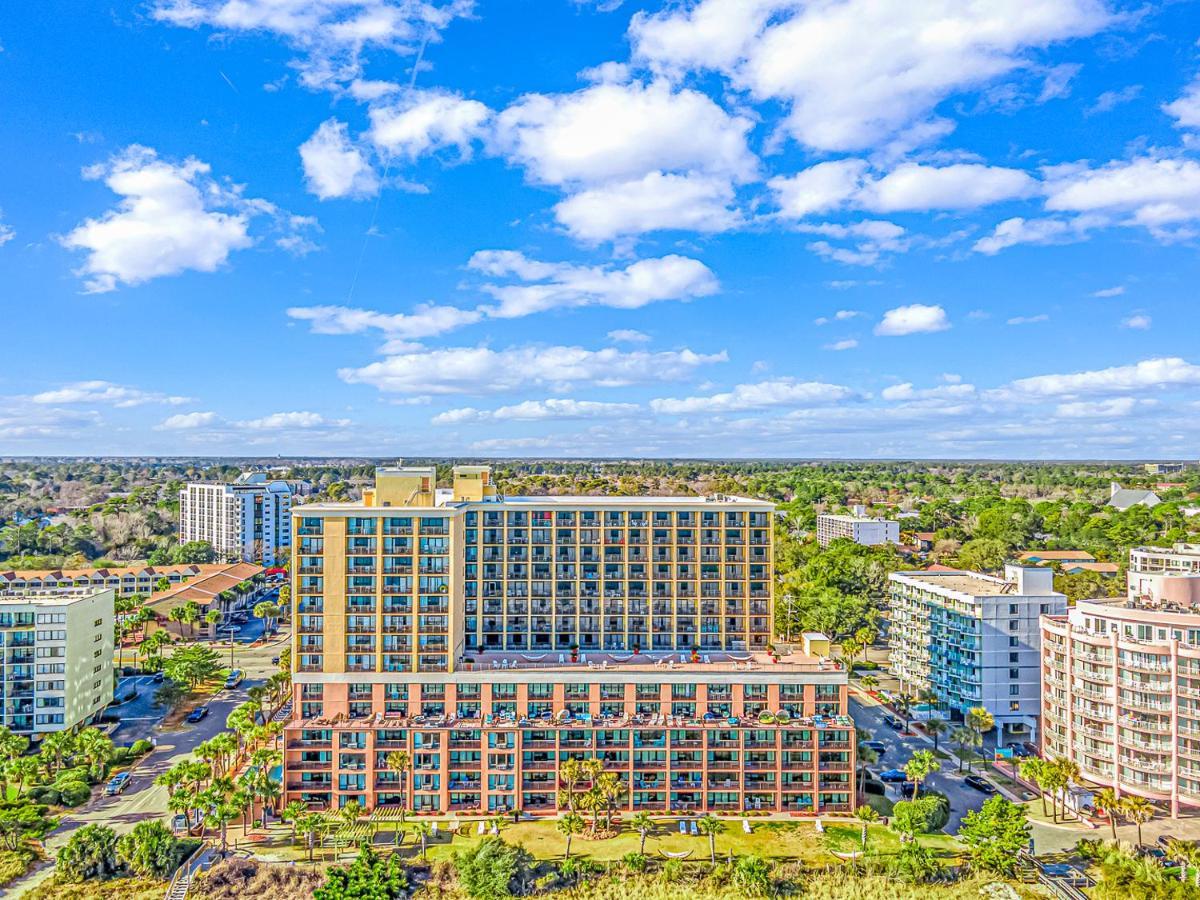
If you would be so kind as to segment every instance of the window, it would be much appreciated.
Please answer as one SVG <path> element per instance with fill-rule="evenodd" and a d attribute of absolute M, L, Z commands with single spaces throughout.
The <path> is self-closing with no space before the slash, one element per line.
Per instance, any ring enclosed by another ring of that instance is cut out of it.
<path fill-rule="evenodd" d="M 1017 684 L 1010 684 L 1009 687 L 1009 696 L 1019 696 L 1020 692 L 1020 686 Z"/>
<path fill-rule="evenodd" d="M 1016 636 L 1009 636 L 1009 647 L 1015 647 L 1019 646 L 1019 638 Z"/>
<path fill-rule="evenodd" d="M 1009 678 L 1014 680 L 1019 679 L 1020 675 L 1019 669 L 1009 669 Z"/>
<path fill-rule="evenodd" d="M 1020 701 L 1010 701 L 1010 711 L 1016 712 L 1020 711 Z"/>
<path fill-rule="evenodd" d="M 1018 615 L 1019 609 L 1018 604 L 1009 604 L 1009 615 Z"/>
<path fill-rule="evenodd" d="M 1009 657 L 1009 663 L 1019 663 L 1019 654 L 1010 652 Z"/>

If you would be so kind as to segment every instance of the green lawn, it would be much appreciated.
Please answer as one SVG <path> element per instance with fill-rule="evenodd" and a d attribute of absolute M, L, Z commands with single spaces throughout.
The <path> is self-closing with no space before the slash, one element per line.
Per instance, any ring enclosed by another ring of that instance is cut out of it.
<path fill-rule="evenodd" d="M 777 822 L 750 819 L 752 831 L 748 834 L 743 831 L 740 818 L 725 818 L 726 831 L 716 836 L 716 853 L 719 858 L 728 855 L 753 855 L 784 861 L 796 860 L 809 865 L 824 865 L 834 861 L 830 851 L 849 852 L 860 848 L 860 825 L 827 825 L 825 835 L 818 834 L 813 821 Z M 553 821 L 530 821 L 503 826 L 499 834 L 506 842 L 519 844 L 539 859 L 562 859 L 566 840 L 557 830 Z M 661 851 L 676 853 L 691 849 L 690 860 L 706 860 L 710 854 L 708 837 L 678 834 L 678 819 L 657 820 L 655 830 L 646 841 L 646 854 L 658 857 Z M 596 840 L 587 839 L 586 832 L 573 837 L 571 853 L 600 861 L 615 861 L 639 849 L 640 835 L 627 828 L 615 837 Z M 473 846 L 481 840 L 473 828 L 468 835 L 450 837 L 444 834 L 428 843 L 429 861 L 447 859 L 455 851 Z M 874 852 L 893 853 L 900 847 L 897 835 L 885 826 L 873 825 L 869 832 L 869 846 Z M 943 834 L 922 836 L 921 842 L 935 851 L 955 852 L 959 847 L 953 838 Z M 419 840 L 411 833 L 405 840 L 400 853 L 414 857 L 419 851 Z M 293 857 L 303 858 L 298 848 Z"/>

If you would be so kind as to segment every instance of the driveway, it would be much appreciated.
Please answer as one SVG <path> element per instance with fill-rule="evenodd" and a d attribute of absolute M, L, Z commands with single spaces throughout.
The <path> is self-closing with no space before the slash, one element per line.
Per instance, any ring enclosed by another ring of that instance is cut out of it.
<path fill-rule="evenodd" d="M 865 699 L 851 690 L 850 704 L 851 714 L 857 727 L 869 733 L 872 739 L 881 741 L 887 745 L 887 749 L 873 769 L 902 768 L 916 750 L 933 748 L 926 739 L 914 735 L 905 737 L 886 725 L 883 720 L 888 711 L 872 699 Z M 943 769 L 929 777 L 923 785 L 945 794 L 950 801 L 950 818 L 944 830 L 949 834 L 956 834 L 962 818 L 968 811 L 979 809 L 988 797 L 963 783 L 962 777 L 967 773 L 957 774 L 955 761 L 941 760 Z M 901 799 L 898 788 L 888 787 L 888 795 L 891 800 Z"/>
<path fill-rule="evenodd" d="M 118 690 L 119 695 L 132 686 L 138 693 L 136 698 L 118 706 L 109 707 L 109 715 L 119 717 L 118 725 L 110 735 L 116 745 L 130 745 L 139 739 L 150 739 L 154 734 L 155 728 L 165 715 L 166 710 L 154 701 L 155 692 L 162 686 L 153 682 L 151 675 L 122 678 Z"/>

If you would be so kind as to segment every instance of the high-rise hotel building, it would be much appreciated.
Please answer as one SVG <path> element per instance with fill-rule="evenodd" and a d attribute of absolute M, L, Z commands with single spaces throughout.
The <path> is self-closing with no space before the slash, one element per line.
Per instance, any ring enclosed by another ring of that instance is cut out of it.
<path fill-rule="evenodd" d="M 628 791 L 620 802 L 630 810 L 703 810 L 846 811 L 854 806 L 854 729 L 847 713 L 846 675 L 830 662 L 820 635 L 776 661 L 767 653 L 772 633 L 772 503 L 733 497 L 497 497 L 488 468 L 459 466 L 450 491 L 436 488 L 434 468 L 385 468 L 359 503 L 311 504 L 293 509 L 294 709 L 285 733 L 285 798 L 320 806 L 400 804 L 425 811 L 557 813 L 560 764 L 569 757 L 595 757 L 620 775 Z M 408 768 L 392 766 L 396 750 L 409 754 Z"/>

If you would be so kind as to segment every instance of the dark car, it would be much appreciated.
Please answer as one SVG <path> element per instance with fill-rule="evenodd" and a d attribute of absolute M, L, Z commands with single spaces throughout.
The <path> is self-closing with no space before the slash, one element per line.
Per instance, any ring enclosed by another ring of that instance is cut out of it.
<path fill-rule="evenodd" d="M 106 785 L 104 793 L 108 796 L 118 795 L 124 791 L 129 785 L 131 777 L 130 772 L 122 772 L 113 776 Z"/>
<path fill-rule="evenodd" d="M 1026 758 L 1036 755 L 1029 748 L 1025 742 L 1014 742 L 1006 745 L 1006 749 L 1010 750 L 1015 757 L 1022 758 Z"/>
<path fill-rule="evenodd" d="M 203 720 L 208 714 L 209 710 L 207 706 L 203 705 L 197 707 L 190 712 L 186 719 L 187 723 L 197 723 Z"/>
<path fill-rule="evenodd" d="M 163 683 L 165 679 L 164 671 L 159 670 L 153 674 L 152 679 L 152 683 Z"/>
<path fill-rule="evenodd" d="M 996 793 L 996 789 L 993 785 L 983 778 L 977 775 L 968 775 L 963 779 L 964 783 L 976 790 L 989 795 Z"/>
<path fill-rule="evenodd" d="M 271 662 L 274 665 L 278 665 L 280 662 L 280 658 L 279 656 L 276 656 L 272 657 Z"/>
<path fill-rule="evenodd" d="M 899 783 L 907 780 L 907 776 L 904 770 L 893 768 L 882 772 L 878 775 L 879 780 L 885 783 Z"/>
<path fill-rule="evenodd" d="M 888 750 L 887 745 L 881 741 L 873 740 L 863 741 L 860 746 L 867 749 L 871 750 L 880 755 L 882 755 Z"/>
<path fill-rule="evenodd" d="M 888 714 L 884 719 L 886 725 L 896 731 L 903 731 L 905 727 L 903 721 L 896 717 Z"/>
<path fill-rule="evenodd" d="M 901 795 L 905 798 L 913 798 L 915 791 L 915 783 L 910 781 L 906 781 L 901 784 L 900 789 Z"/>

